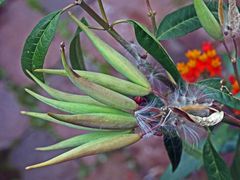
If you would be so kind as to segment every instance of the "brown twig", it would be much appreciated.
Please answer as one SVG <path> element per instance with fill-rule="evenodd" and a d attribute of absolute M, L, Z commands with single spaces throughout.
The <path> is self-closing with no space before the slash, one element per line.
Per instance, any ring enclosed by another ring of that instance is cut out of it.
<path fill-rule="evenodd" d="M 153 29 L 154 34 L 156 34 L 157 30 L 156 19 L 156 11 L 153 10 L 150 3 L 150 0 L 146 0 L 146 2 L 148 10 L 148 15 L 150 18 L 152 23 Z"/>
<path fill-rule="evenodd" d="M 84 10 L 100 25 L 117 41 L 132 55 L 135 59 L 138 59 L 139 57 L 138 53 L 134 50 L 132 48 L 131 43 L 130 43 L 124 39 L 123 39 L 121 35 L 117 33 L 111 25 L 110 25 L 102 18 L 90 7 L 82 0 L 77 0 L 79 1 L 74 2 L 78 5 Z"/>
<path fill-rule="evenodd" d="M 240 86 L 240 79 L 238 71 L 237 62 L 237 44 L 235 39 L 233 38 L 234 45 L 236 53 L 236 56 L 234 57 L 232 57 L 231 53 L 224 39 L 222 42 L 226 50 L 228 56 L 232 64 L 235 76 L 239 86 Z"/>

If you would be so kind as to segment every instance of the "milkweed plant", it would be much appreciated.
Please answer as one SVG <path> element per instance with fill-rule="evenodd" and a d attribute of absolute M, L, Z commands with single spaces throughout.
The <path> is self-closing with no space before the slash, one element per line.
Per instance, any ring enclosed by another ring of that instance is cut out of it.
<path fill-rule="evenodd" d="M 24 73 L 49 94 L 51 98 L 40 95 L 27 88 L 26 92 L 38 100 L 63 112 L 58 114 L 50 112 L 33 112 L 21 111 L 22 114 L 77 129 L 86 130 L 86 134 L 79 135 L 49 146 L 36 148 L 37 150 L 44 151 L 63 149 L 69 149 L 65 152 L 44 162 L 25 167 L 29 169 L 44 167 L 83 157 L 116 150 L 155 136 L 163 141 L 171 163 L 170 170 L 166 170 L 163 176 L 178 174 L 180 179 L 198 169 L 203 165 L 207 173 L 209 179 L 238 179 L 240 175 L 239 170 L 240 158 L 240 141 L 238 137 L 240 124 L 239 116 L 240 108 L 240 84 L 238 51 L 240 27 L 240 13 L 235 0 L 223 1 L 224 0 L 213 1 L 193 0 L 191 4 L 178 9 L 164 17 L 160 23 L 156 22 L 156 13 L 152 8 L 149 0 L 146 0 L 148 15 L 152 23 L 151 30 L 135 20 L 129 19 L 121 19 L 110 23 L 106 14 L 102 1 L 98 0 L 101 15 L 97 14 L 84 0 L 78 0 L 59 10 L 52 12 L 39 21 L 27 38 L 22 53 L 21 62 Z M 63 41 L 60 45 L 60 53 L 63 69 L 44 69 L 43 66 L 46 54 L 56 31 L 60 16 L 68 12 L 68 17 L 77 28 L 72 40 L 67 46 Z M 177 60 L 176 64 L 162 45 L 162 41 L 181 37 L 199 29 L 203 28 L 207 36 L 211 37 L 211 42 L 204 42 L 201 49 L 193 49 L 186 52 L 187 62 Z M 125 78 L 120 78 L 98 72 L 88 71 L 85 66 L 79 38 L 83 32 L 108 64 L 109 64 Z M 47 74 L 67 77 L 85 96 L 61 91 L 49 86 L 45 83 L 43 74 Z M 132 58 L 128 59 L 105 42 L 94 33 L 98 30 L 103 30 L 114 38 L 126 51 Z M 115 30 L 115 26 L 122 24 L 126 23 L 133 28 L 135 33 L 136 43 L 129 42 L 125 39 Z M 82 9 L 102 27 L 91 27 L 84 17 L 80 19 L 70 11 L 74 6 Z M 228 167 L 219 153 L 226 152 L 232 152 L 236 150 L 232 165 Z M 220 53 L 216 51 L 216 46 L 221 46 L 225 49 Z M 65 51 L 66 47 L 69 47 L 69 57 Z M 228 142 L 233 142 L 229 149 Z M 182 168 L 190 167 L 188 171 Z"/>

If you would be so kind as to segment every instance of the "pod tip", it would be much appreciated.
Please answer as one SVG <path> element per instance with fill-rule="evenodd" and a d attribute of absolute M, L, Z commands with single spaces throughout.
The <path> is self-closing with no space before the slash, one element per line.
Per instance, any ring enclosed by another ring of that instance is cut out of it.
<path fill-rule="evenodd" d="M 71 17 L 72 15 L 72 14 L 69 10 L 68 13 Z"/>
<path fill-rule="evenodd" d="M 21 112 L 19 113 L 24 115 L 28 112 L 24 111 L 20 111 Z"/>

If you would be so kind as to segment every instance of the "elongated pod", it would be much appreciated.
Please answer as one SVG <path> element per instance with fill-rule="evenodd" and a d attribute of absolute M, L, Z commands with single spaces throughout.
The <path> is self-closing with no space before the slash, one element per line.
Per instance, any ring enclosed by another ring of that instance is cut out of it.
<path fill-rule="evenodd" d="M 97 128 L 102 129 L 100 128 L 107 129 L 129 129 L 133 128 L 137 126 L 137 123 L 135 117 L 131 115 L 128 116 L 120 115 L 105 113 L 93 113 L 74 115 L 66 115 L 60 114 L 48 113 L 48 115 L 58 120 L 77 125 L 86 127 Z"/>
<path fill-rule="evenodd" d="M 60 101 L 47 98 L 36 93 L 28 89 L 25 89 L 28 93 L 37 99 L 43 102 L 44 103 L 56 108 L 65 112 L 68 112 L 73 114 L 88 113 L 105 113 L 122 114 L 129 115 L 129 113 L 109 107 L 92 105 L 86 104 L 75 103 Z"/>
<path fill-rule="evenodd" d="M 75 136 L 57 143 L 49 146 L 36 148 L 36 150 L 45 151 L 55 150 L 69 148 L 73 148 L 81 145 L 104 137 L 108 137 L 121 134 L 126 134 L 131 132 L 131 130 L 126 130 L 128 131 L 118 131 L 100 132 L 94 132 L 86 134 Z"/>
<path fill-rule="evenodd" d="M 63 92 L 53 88 L 45 84 L 34 76 L 34 75 L 27 70 L 27 72 L 32 79 L 42 88 L 50 95 L 54 98 L 61 101 L 72 102 L 84 104 L 100 105 L 102 106 L 105 105 L 101 103 L 88 96 L 86 96 L 74 94 Z"/>
<path fill-rule="evenodd" d="M 64 45 L 62 42 L 61 47 L 61 53 L 62 63 L 67 74 L 70 80 L 82 91 L 86 94 L 100 102 L 107 105 L 118 109 L 127 110 L 134 110 L 138 107 L 137 106 L 136 102 L 126 96 L 99 85 L 92 82 L 84 78 L 83 78 L 73 71 L 67 64 L 64 49 Z"/>
<path fill-rule="evenodd" d="M 56 157 L 44 162 L 34 165 L 26 167 L 26 169 L 40 168 L 41 167 L 52 165 L 79 158 L 83 157 L 111 151 L 125 147 L 134 143 L 135 143 L 141 139 L 141 136 L 138 134 L 124 134 L 116 136 L 101 138 L 82 145 L 78 147 L 64 153 Z"/>
<path fill-rule="evenodd" d="M 149 94 L 151 90 L 150 88 L 146 88 L 140 85 L 133 83 L 129 81 L 114 77 L 106 74 L 95 72 L 86 71 L 74 70 L 74 71 L 82 77 L 90 81 L 103 86 L 120 93 L 123 94 L 134 96 L 144 96 Z M 66 72 L 64 70 L 60 69 L 36 69 L 35 72 L 38 72 L 51 74 L 63 76 L 67 76 Z"/>
<path fill-rule="evenodd" d="M 83 31 L 91 41 L 93 44 L 102 55 L 108 63 L 109 63 L 119 72 L 133 82 L 134 82 L 147 88 L 151 87 L 149 83 L 143 74 L 131 63 L 123 56 L 114 49 L 107 44 L 98 37 L 86 26 L 81 22 L 73 15 L 69 13 L 70 16 Z"/>

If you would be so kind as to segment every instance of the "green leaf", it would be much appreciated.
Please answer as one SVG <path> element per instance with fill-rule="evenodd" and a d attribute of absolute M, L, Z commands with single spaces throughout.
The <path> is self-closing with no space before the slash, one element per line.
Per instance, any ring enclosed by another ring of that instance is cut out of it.
<path fill-rule="evenodd" d="M 53 12 L 46 16 L 42 19 L 39 22 L 34 28 L 30 34 L 27 38 L 25 42 L 21 58 L 21 62 L 22 68 L 24 72 L 27 76 L 29 76 L 26 71 L 27 70 L 28 70 L 32 73 L 39 79 L 43 81 L 44 81 L 44 79 L 43 74 L 34 72 L 34 69 L 38 69 L 43 67 L 45 57 L 52 40 L 53 40 L 56 30 L 59 18 L 62 11 L 58 9 L 58 11 Z"/>
<path fill-rule="evenodd" d="M 185 35 L 198 29 L 202 27 L 202 26 L 198 18 L 195 10 L 193 4 L 186 6 L 175 11 L 171 13 L 164 17 L 159 26 L 157 31 L 157 35 L 156 35 L 158 40 L 165 40 L 180 37 Z M 213 14 L 217 19 L 218 16 L 218 10 L 217 3 L 206 3 L 208 7 Z"/>
<path fill-rule="evenodd" d="M 192 172 L 197 170 L 201 167 L 202 163 L 201 161 L 196 159 L 193 157 L 189 155 L 185 152 L 183 152 L 181 160 L 177 169 L 175 170 L 177 171 L 172 172 L 171 166 L 168 166 L 168 167 L 161 177 L 160 179 L 163 180 L 175 180 L 186 179 L 185 177 L 189 175 Z"/>
<path fill-rule="evenodd" d="M 138 42 L 152 57 L 154 57 L 156 61 L 160 63 L 163 67 L 173 78 L 177 84 L 182 85 L 184 84 L 184 82 L 178 70 L 177 69 L 175 64 L 171 58 L 161 44 L 154 36 L 151 32 L 148 31 L 146 27 L 145 27 L 141 24 L 133 20 L 128 20 L 129 23 L 133 25 L 135 31 L 135 35 Z"/>
<path fill-rule="evenodd" d="M 240 134 L 238 137 L 238 140 L 235 154 L 233 160 L 233 162 L 231 166 L 231 173 L 234 180 L 235 180 L 239 179 L 240 175 L 239 166 L 240 168 Z"/>
<path fill-rule="evenodd" d="M 184 148 L 185 152 L 183 152 L 181 160 L 179 165 L 176 171 L 172 172 L 171 167 L 170 165 L 163 174 L 161 178 L 161 180 L 170 180 L 168 179 L 175 180 L 184 179 L 193 172 L 198 170 L 203 165 L 202 158 L 202 150 L 201 146 L 199 147 L 186 147 L 186 143 L 184 143 Z M 229 130 L 229 125 L 223 124 L 221 126 L 214 131 L 213 131 L 212 135 L 212 139 L 216 148 L 216 150 L 221 152 L 222 150 L 223 145 L 225 145 L 228 141 L 229 143 L 229 139 L 233 139 L 236 135 L 236 132 L 232 131 Z"/>
<path fill-rule="evenodd" d="M 219 90 L 221 89 L 221 81 L 224 79 L 220 78 L 208 78 L 210 79 L 205 79 L 197 82 L 197 84 L 202 86 L 206 86 Z M 227 87 L 230 92 L 232 88 L 232 86 L 228 81 L 224 81 L 224 86 L 226 86 Z"/>
<path fill-rule="evenodd" d="M 69 56 L 72 68 L 78 70 L 86 70 L 84 62 L 83 52 L 81 47 L 80 38 L 80 32 L 82 32 L 82 30 L 78 27 L 72 40 L 71 40 L 69 52 Z M 86 25 L 87 25 L 87 23 L 85 19 L 83 18 L 81 21 Z"/>
<path fill-rule="evenodd" d="M 216 40 L 222 40 L 223 38 L 223 34 L 222 29 L 219 23 L 215 17 L 213 15 L 211 11 L 206 5 L 204 1 L 205 0 L 193 0 L 195 10 L 201 24 L 204 29 L 209 35 L 210 36 Z"/>
<path fill-rule="evenodd" d="M 224 161 L 217 152 L 214 148 L 210 140 L 210 138 L 208 138 L 203 148 L 203 158 L 204 166 L 207 172 L 209 180 L 231 180 L 231 174 L 227 166 Z"/>
<path fill-rule="evenodd" d="M 164 136 L 163 136 L 165 148 L 166 148 L 168 155 L 172 165 L 172 171 L 175 171 L 179 164 L 181 159 L 182 151 L 182 141 L 180 137 L 179 137 L 175 128 L 171 126 L 167 127 L 164 127 L 163 132 Z"/>
<path fill-rule="evenodd" d="M 219 89 L 216 89 L 212 87 L 206 86 L 204 86 L 196 84 L 198 86 L 201 88 L 202 88 L 203 93 L 207 95 L 213 99 L 231 108 L 237 109 L 240 110 L 240 99 L 229 94 L 224 92 Z"/>

